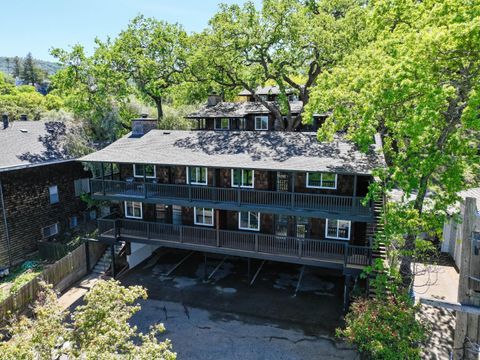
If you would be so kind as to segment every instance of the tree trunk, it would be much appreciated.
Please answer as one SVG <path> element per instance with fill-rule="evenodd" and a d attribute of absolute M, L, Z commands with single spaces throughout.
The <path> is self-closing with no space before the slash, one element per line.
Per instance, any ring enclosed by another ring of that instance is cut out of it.
<path fill-rule="evenodd" d="M 413 234 L 411 233 L 406 235 L 405 239 L 405 243 L 402 249 L 403 254 L 401 254 L 402 259 L 400 266 L 400 274 L 402 283 L 402 287 L 407 290 L 413 285 L 414 277 L 412 270 L 412 262 L 416 245 L 415 242 L 418 234 Z M 420 179 L 419 190 L 415 200 L 414 208 L 420 216 L 422 214 L 424 201 L 426 194 L 430 175 L 425 175 Z"/>
<path fill-rule="evenodd" d="M 161 97 L 160 97 L 156 98 L 154 98 L 155 106 L 156 104 L 157 114 L 157 120 L 159 126 L 163 116 L 162 99 Z"/>

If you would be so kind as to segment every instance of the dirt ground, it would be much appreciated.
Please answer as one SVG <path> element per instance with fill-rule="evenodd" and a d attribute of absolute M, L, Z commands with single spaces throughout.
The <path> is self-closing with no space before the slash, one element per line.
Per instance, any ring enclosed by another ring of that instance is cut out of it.
<path fill-rule="evenodd" d="M 251 286 L 248 279 L 248 265 L 245 259 L 227 258 L 209 280 L 204 281 L 221 262 L 223 257 L 208 257 L 206 269 L 202 254 L 193 254 L 170 275 L 165 275 L 189 252 L 173 251 L 154 257 L 128 273 L 121 281 L 125 285 L 142 285 L 148 289 L 149 299 L 142 303 L 142 310 L 131 320 L 142 331 L 147 330 L 149 326 L 162 321 L 167 329 L 165 337 L 171 339 L 179 359 L 303 359 L 359 359 L 358 353 L 334 337 L 335 328 L 342 325 L 342 304 L 343 278 L 337 274 L 307 267 L 299 287 L 296 292 L 301 267 L 295 265 L 266 262 Z M 252 260 L 250 268 L 250 279 L 254 276 L 261 262 Z"/>

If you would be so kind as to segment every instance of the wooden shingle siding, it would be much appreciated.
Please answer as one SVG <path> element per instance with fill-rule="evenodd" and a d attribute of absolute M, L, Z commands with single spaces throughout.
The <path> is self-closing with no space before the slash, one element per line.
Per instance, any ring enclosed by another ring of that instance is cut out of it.
<path fill-rule="evenodd" d="M 84 203 L 75 194 L 74 180 L 90 177 L 90 173 L 85 171 L 81 163 L 73 162 L 48 165 L 0 173 L 0 179 L 2 183 L 6 214 L 11 247 L 12 262 L 21 261 L 28 254 L 37 250 L 37 242 L 42 240 L 42 228 L 59 222 L 60 234 L 69 230 L 69 220 L 73 215 L 78 216 L 78 222 L 82 220 L 81 214 L 86 208 Z M 0 224 L 0 265 L 8 265 L 8 251 L 5 227 L 2 213 Z M 54 185 L 58 186 L 59 202 L 54 204 L 50 204 L 49 187 Z"/>

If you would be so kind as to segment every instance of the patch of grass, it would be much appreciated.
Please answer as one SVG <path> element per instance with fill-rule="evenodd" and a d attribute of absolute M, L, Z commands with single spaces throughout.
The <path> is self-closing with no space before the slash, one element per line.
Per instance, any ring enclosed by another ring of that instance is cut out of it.
<path fill-rule="evenodd" d="M 2 285 L 2 290 L 0 293 L 0 301 L 2 301 L 10 295 L 15 293 L 24 285 L 33 279 L 37 276 L 42 272 L 43 268 L 41 264 L 35 261 L 26 261 L 21 265 L 13 269 L 13 270 L 9 275 L 4 278 L 0 280 L 0 284 Z"/>

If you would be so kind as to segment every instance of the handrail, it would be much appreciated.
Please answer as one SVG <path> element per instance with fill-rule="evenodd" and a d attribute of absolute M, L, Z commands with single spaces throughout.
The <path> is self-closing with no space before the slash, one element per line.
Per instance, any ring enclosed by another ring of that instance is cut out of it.
<path fill-rule="evenodd" d="M 239 206 L 248 205 L 271 206 L 292 209 L 303 209 L 312 210 L 325 209 L 329 211 L 336 211 L 353 212 L 365 215 L 372 214 L 372 205 L 366 206 L 362 204 L 363 198 L 348 196 L 324 194 L 273 191 L 254 189 L 213 187 L 176 184 L 164 184 L 110 180 L 102 180 L 90 179 L 92 194 L 99 194 L 117 196 L 123 196 L 142 199 L 157 199 L 168 198 L 181 199 L 187 201 L 203 201 L 229 203 L 233 203 Z"/>
<path fill-rule="evenodd" d="M 371 254 L 371 248 L 351 245 L 344 241 L 332 240 L 324 240 L 283 236 L 244 231 L 225 230 L 196 226 L 169 224 L 139 220 L 119 219 L 115 220 L 109 219 L 98 219 L 100 235 L 114 237 L 117 241 L 122 235 L 151 240 L 160 240 L 197 245 L 249 251 L 253 252 L 296 257 L 304 259 L 310 259 L 343 262 L 344 266 L 353 265 L 365 266 L 370 264 Z"/>

